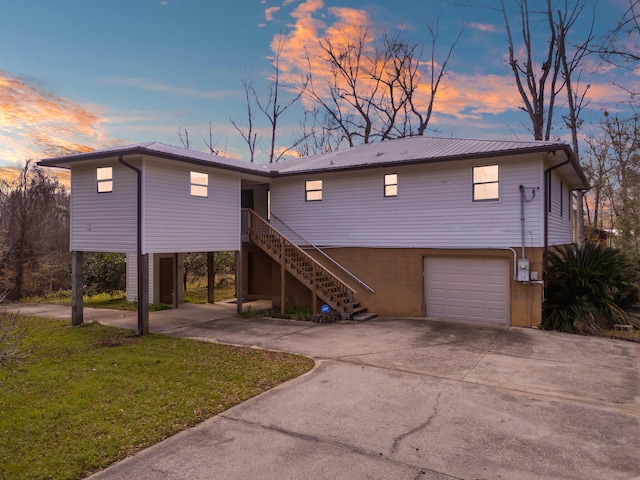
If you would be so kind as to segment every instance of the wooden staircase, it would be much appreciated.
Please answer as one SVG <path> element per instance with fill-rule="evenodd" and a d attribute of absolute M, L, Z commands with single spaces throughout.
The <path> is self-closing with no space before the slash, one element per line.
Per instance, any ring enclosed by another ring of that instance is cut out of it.
<path fill-rule="evenodd" d="M 288 272 L 304 285 L 312 291 L 313 311 L 317 314 L 316 298 L 320 298 L 328 305 L 340 314 L 342 319 L 359 319 L 366 315 L 367 309 L 354 301 L 355 290 L 337 277 L 307 253 L 277 230 L 251 209 L 242 209 L 242 235 L 259 247 L 282 266 L 281 276 L 284 280 L 284 273 Z"/>

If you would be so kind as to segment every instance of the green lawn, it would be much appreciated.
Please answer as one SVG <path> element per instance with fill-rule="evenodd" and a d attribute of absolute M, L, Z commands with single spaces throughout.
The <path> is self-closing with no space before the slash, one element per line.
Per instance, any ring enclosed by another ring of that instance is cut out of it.
<path fill-rule="evenodd" d="M 23 317 L 27 327 L 27 335 L 22 343 L 32 351 L 28 364 L 15 367 L 2 379 L 5 385 L 0 394 L 0 479 L 71 479 L 82 478 L 93 472 L 216 414 L 312 368 L 314 361 L 300 356 L 195 341 L 159 335 L 136 337 L 130 331 L 96 324 L 88 324 L 82 327 L 70 327 L 67 321 Z"/>
<path fill-rule="evenodd" d="M 111 294 L 107 293 L 96 294 L 91 296 L 85 295 L 83 298 L 83 303 L 85 307 L 114 309 L 135 311 L 137 308 L 137 302 L 127 302 L 125 292 L 115 292 Z M 23 303 L 44 303 L 71 306 L 71 291 L 61 291 L 37 297 L 27 297 L 22 300 Z M 189 287 L 184 293 L 183 301 L 186 303 L 205 304 L 207 300 L 207 288 L 196 285 L 189 285 Z M 235 297 L 235 285 L 220 287 L 214 289 L 214 297 L 216 302 L 227 300 Z M 150 305 L 150 311 L 162 309 L 163 304 Z"/>

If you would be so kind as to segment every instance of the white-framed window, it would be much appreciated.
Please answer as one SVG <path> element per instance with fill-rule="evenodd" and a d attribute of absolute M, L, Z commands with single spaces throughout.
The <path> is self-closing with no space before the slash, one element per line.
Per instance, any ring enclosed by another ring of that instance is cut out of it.
<path fill-rule="evenodd" d="M 96 171 L 97 187 L 97 193 L 108 193 L 113 191 L 113 169 L 110 165 L 106 167 L 98 167 Z"/>
<path fill-rule="evenodd" d="M 384 197 L 398 197 L 398 175 L 394 173 L 392 174 L 384 174 Z"/>
<path fill-rule="evenodd" d="M 499 200 L 499 165 L 488 165 L 484 166 L 475 166 L 472 170 L 473 194 L 473 201 L 495 201 Z"/>
<path fill-rule="evenodd" d="M 190 192 L 191 196 L 198 197 L 208 197 L 209 175 L 206 173 L 191 171 L 190 174 Z"/>
<path fill-rule="evenodd" d="M 305 201 L 309 202 L 314 201 L 321 201 L 322 197 L 323 181 L 321 180 L 309 180 L 305 182 Z"/>

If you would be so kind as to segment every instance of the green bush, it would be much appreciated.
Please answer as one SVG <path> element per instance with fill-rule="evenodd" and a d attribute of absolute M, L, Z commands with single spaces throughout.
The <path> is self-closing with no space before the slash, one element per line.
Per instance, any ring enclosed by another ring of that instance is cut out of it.
<path fill-rule="evenodd" d="M 87 254 L 85 258 L 83 270 L 83 281 L 86 293 L 92 295 L 103 293 L 113 293 L 117 291 L 124 291 L 126 287 L 126 256 L 121 253 L 100 253 L 96 252 Z"/>
<path fill-rule="evenodd" d="M 628 311 L 640 298 L 638 265 L 619 250 L 588 242 L 583 248 L 571 245 L 557 247 L 549 251 L 545 295 L 545 310 L 541 328 L 580 333 L 594 333 L 602 329 L 607 330 L 612 329 L 615 323 L 639 325 L 638 318 Z"/>

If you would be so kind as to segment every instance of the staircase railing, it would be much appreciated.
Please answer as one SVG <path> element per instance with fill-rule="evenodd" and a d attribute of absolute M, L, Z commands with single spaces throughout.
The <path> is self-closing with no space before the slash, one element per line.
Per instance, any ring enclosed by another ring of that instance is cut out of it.
<path fill-rule="evenodd" d="M 262 249 L 302 283 L 310 289 L 315 303 L 316 296 L 322 299 L 330 306 L 340 313 L 343 318 L 352 318 L 354 301 L 352 296 L 357 292 L 332 273 L 251 209 L 242 209 L 242 234 L 249 236 L 250 240 Z"/>

